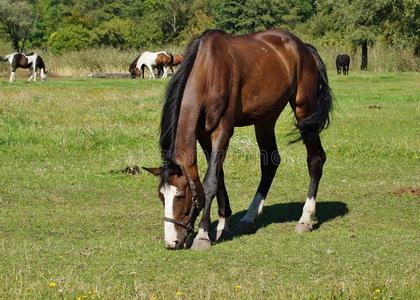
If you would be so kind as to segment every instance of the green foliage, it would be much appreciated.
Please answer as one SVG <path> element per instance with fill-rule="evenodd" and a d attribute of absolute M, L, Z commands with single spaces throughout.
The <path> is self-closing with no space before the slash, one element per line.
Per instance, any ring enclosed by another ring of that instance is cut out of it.
<path fill-rule="evenodd" d="M 142 48 L 152 47 L 157 45 L 161 45 L 164 38 L 164 35 L 158 17 L 157 19 L 158 13 L 153 14 L 149 14 L 144 16 L 143 17 L 139 24 L 137 24 L 138 28 L 135 34 L 134 39 L 134 47 L 138 48 L 144 47 Z"/>
<path fill-rule="evenodd" d="M 185 43 L 193 39 L 193 38 L 198 36 L 207 29 L 216 27 L 213 18 L 205 13 L 203 10 L 199 9 L 194 12 L 194 17 L 190 19 L 190 21 L 185 29 L 181 32 L 180 39 Z"/>
<path fill-rule="evenodd" d="M 235 34 L 252 32 L 274 27 L 281 27 L 305 36 L 310 40 L 315 40 L 324 45 L 347 45 L 352 43 L 356 46 L 367 43 L 371 46 L 378 42 L 401 49 L 408 48 L 413 52 L 420 53 L 420 2 L 416 0 L 345 0 L 339 1 L 325 0 L 194 0 L 19 0 L 0 0 L 0 24 L 2 15 L 10 18 L 17 14 L 20 26 L 19 42 L 14 39 L 13 44 L 22 46 L 27 39 L 28 46 L 55 51 L 66 51 L 66 49 L 81 49 L 88 46 L 98 47 L 102 46 L 120 48 L 155 48 L 162 45 L 185 45 L 192 38 L 207 29 L 216 27 Z M 88 44 L 86 38 L 86 30 L 90 31 L 92 39 Z M 72 41 L 82 35 L 82 40 L 71 47 Z M 68 31 L 70 25 L 78 27 L 74 33 Z M 18 12 L 21 6 L 25 6 L 24 13 Z M 5 33 L 5 22 L 0 27 Z M 7 40 L 12 40 L 10 32 Z M 61 40 L 57 42 L 57 34 Z"/>
<path fill-rule="evenodd" d="M 25 47 L 25 43 L 32 30 L 33 16 L 33 11 L 31 5 L 27 1 L 17 0 L 0 0 L 0 33 L 3 33 L 11 42 L 15 51 L 19 52 L 23 51 Z"/>
<path fill-rule="evenodd" d="M 116 18 L 110 20 L 103 23 L 97 28 L 93 32 L 94 38 L 96 43 L 102 45 L 109 46 L 117 48 L 126 48 L 131 47 L 135 45 L 135 38 L 134 32 L 136 28 L 136 24 L 131 20 Z"/>
<path fill-rule="evenodd" d="M 48 40 L 48 46 L 51 51 L 55 52 L 59 52 L 75 50 L 80 50 L 88 47 L 92 45 L 92 40 L 93 38 L 91 32 L 83 26 L 70 24 L 62 27 L 57 31 L 51 34 Z"/>

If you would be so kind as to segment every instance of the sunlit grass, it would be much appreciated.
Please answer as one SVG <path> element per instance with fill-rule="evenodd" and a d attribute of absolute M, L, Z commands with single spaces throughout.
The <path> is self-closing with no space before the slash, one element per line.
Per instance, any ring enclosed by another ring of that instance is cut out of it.
<path fill-rule="evenodd" d="M 4 80 L 0 82 L 0 299 L 224 299 L 236 298 L 247 299 L 419 299 L 419 196 L 396 193 L 403 187 L 420 187 L 420 76 L 415 74 L 356 73 L 347 77 L 331 75 L 331 84 L 337 100 L 331 126 L 321 135 L 328 157 L 319 193 L 318 219 L 324 220 L 319 229 L 307 235 L 297 235 L 293 232 L 308 186 L 305 148 L 300 144 L 288 145 L 288 134 L 293 127 L 293 118 L 289 108 L 284 111 L 277 125 L 277 133 L 282 162 L 268 197 L 266 213 L 256 224 L 261 227 L 255 235 L 236 237 L 231 241 L 215 245 L 208 252 L 168 251 L 163 246 L 162 207 L 156 192 L 157 179 L 145 173 L 135 176 L 111 174 L 110 170 L 121 169 L 129 165 L 156 166 L 160 163 L 158 147 L 158 124 L 166 80 L 132 80 L 52 79 L 44 83 L 28 84 L 21 80 L 12 86 Z M 258 152 L 252 127 L 236 129 L 225 164 L 226 182 L 234 214 L 231 224 L 233 229 L 256 191 L 259 174 Z M 200 170 L 206 169 L 201 154 Z M 218 219 L 214 207 L 213 218 Z"/>

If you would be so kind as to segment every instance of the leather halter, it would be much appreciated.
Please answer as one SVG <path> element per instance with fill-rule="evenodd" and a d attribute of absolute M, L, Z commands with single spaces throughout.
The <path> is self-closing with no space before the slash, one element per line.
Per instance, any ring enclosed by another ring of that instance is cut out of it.
<path fill-rule="evenodd" d="M 197 216 L 200 210 L 198 198 L 195 185 L 192 181 L 189 181 L 189 185 L 192 193 L 192 205 L 189 214 L 187 223 L 170 218 L 164 217 L 164 221 L 173 223 L 174 224 L 178 225 L 186 229 L 188 234 L 192 233 L 194 230 L 194 224 Z"/>

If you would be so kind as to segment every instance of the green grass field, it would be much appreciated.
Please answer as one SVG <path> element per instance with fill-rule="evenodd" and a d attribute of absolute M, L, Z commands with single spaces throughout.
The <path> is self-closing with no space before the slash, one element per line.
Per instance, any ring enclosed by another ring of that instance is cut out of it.
<path fill-rule="evenodd" d="M 258 231 L 254 235 L 236 236 L 233 240 L 214 245 L 208 252 L 167 251 L 163 243 L 163 208 L 157 197 L 157 179 L 143 172 L 138 176 L 111 174 L 110 170 L 122 169 L 129 165 L 159 166 L 158 126 L 166 81 L 134 80 L 52 79 L 44 83 L 26 84 L 21 76 L 13 86 L 4 77 L 0 83 L 0 299 L 332 299 L 419 299 L 420 198 L 418 194 L 420 187 L 420 74 L 354 73 L 347 77 L 331 76 L 331 85 L 337 99 L 330 128 L 322 133 L 322 140 L 328 157 L 318 196 L 317 216 L 320 223 L 316 231 L 303 235 L 294 234 L 294 227 L 299 217 L 309 182 L 304 145 L 300 143 L 289 145 L 287 134 L 293 127 L 293 117 L 289 107 L 284 111 L 277 125 L 278 142 L 282 156 L 282 162 L 268 197 L 264 215 L 257 221 Z M 230 223 L 233 229 L 253 196 L 259 180 L 258 150 L 252 127 L 236 129 L 225 164 L 226 183 L 234 213 Z M 202 155 L 199 169 L 205 170 Z M 217 221 L 215 200 L 213 219 Z"/>

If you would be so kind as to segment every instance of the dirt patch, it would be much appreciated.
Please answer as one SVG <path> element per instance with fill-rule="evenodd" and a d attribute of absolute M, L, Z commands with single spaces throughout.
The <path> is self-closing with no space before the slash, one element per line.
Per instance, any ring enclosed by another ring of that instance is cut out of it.
<path fill-rule="evenodd" d="M 407 195 L 416 196 L 420 196 L 420 187 L 403 187 L 394 192 L 394 195 L 400 196 Z"/>
<path fill-rule="evenodd" d="M 140 173 L 140 167 L 136 165 L 132 165 L 134 166 L 127 166 L 126 168 L 118 170 L 111 170 L 110 173 L 112 174 L 116 174 L 121 173 L 129 175 L 139 175 Z"/>
<path fill-rule="evenodd" d="M 369 105 L 368 108 L 371 109 L 380 109 L 383 107 L 380 105 L 372 104 L 374 105 Z"/>

